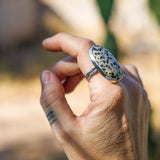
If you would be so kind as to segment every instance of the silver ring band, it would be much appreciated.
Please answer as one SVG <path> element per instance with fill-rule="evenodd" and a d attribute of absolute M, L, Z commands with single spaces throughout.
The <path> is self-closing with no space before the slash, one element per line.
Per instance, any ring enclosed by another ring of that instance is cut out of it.
<path fill-rule="evenodd" d="M 92 76 L 98 71 L 95 67 L 94 67 L 90 69 L 87 73 L 85 77 L 86 77 L 87 81 L 89 81 Z"/>

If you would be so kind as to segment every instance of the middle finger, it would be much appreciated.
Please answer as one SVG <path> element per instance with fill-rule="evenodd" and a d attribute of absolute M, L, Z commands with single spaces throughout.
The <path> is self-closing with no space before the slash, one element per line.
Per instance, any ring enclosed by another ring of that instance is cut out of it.
<path fill-rule="evenodd" d="M 68 77 L 73 76 L 81 72 L 77 63 L 77 59 L 73 57 L 69 56 L 68 56 L 63 59 L 57 62 L 51 69 L 51 71 L 55 73 L 59 78 L 62 81 L 66 79 Z"/>

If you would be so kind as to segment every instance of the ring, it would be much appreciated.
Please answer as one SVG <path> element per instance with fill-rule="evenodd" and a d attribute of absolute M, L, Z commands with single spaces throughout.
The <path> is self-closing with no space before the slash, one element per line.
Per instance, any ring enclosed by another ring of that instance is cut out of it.
<path fill-rule="evenodd" d="M 105 78 L 114 82 L 115 81 L 120 81 L 123 77 L 123 73 L 118 62 L 115 58 L 108 50 L 101 46 L 97 45 L 93 45 L 90 50 L 89 52 L 90 56 L 90 58 L 94 66 L 94 68 L 91 68 L 87 73 L 85 77 L 86 77 L 87 81 L 89 81 L 91 77 L 97 73 L 98 72 L 100 72 L 102 76 L 106 77 Z"/>

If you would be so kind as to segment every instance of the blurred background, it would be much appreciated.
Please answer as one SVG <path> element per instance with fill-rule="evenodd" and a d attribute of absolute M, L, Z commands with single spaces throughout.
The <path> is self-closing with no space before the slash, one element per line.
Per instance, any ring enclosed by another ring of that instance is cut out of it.
<path fill-rule="evenodd" d="M 0 160 L 65 160 L 67 159 L 61 148 L 56 141 L 45 116 L 40 106 L 39 99 L 41 91 L 39 78 L 41 71 L 49 68 L 58 60 L 66 56 L 65 53 L 51 53 L 44 50 L 41 45 L 42 40 L 59 32 L 67 32 L 92 39 L 98 44 L 102 45 L 110 50 L 119 60 L 121 64 L 132 64 L 136 65 L 139 71 L 150 99 L 152 107 L 152 113 L 150 119 L 149 136 L 148 140 L 149 156 L 149 160 L 160 160 L 160 96 L 159 92 L 160 88 L 160 0 L 136 0 L 132 1 L 124 0 L 66 0 L 29 0 L 25 1 L 19 0 L 0 0 Z M 81 114 L 89 102 L 87 84 L 84 79 L 72 94 L 66 95 L 72 109 L 77 115 Z M 84 102 L 83 105 L 78 102 Z"/>

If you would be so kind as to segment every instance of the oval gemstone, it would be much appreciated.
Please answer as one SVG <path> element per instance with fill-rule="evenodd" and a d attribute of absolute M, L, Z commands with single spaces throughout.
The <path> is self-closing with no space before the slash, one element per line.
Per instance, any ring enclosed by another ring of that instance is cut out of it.
<path fill-rule="evenodd" d="M 97 45 L 93 45 L 92 48 L 91 47 L 89 54 L 90 52 L 90 57 L 92 61 L 92 62 L 97 70 L 106 78 L 109 80 L 113 80 L 118 81 L 122 78 L 122 69 L 121 69 L 119 64 L 118 62 L 112 54 L 108 50 L 101 46 Z"/>

